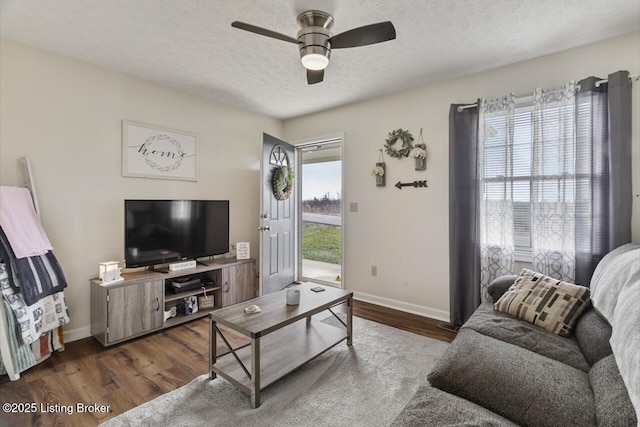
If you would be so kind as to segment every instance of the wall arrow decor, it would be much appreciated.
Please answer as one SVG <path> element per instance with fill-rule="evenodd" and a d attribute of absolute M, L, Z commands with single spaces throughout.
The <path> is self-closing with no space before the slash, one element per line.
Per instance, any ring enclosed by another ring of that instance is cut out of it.
<path fill-rule="evenodd" d="M 428 187 L 426 179 L 421 181 L 416 181 L 405 183 L 399 182 L 394 185 L 399 189 L 402 189 L 402 187 L 408 187 L 410 186 L 416 188 L 424 188 Z"/>

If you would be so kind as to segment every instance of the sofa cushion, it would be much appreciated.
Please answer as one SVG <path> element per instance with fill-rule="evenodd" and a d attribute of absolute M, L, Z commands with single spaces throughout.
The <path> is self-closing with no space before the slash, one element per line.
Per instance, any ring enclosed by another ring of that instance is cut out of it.
<path fill-rule="evenodd" d="M 590 301 L 588 288 L 564 282 L 524 268 L 514 283 L 509 289 L 495 304 L 496 310 L 513 315 L 561 336 L 568 336 L 573 326 L 580 315 L 587 307 Z"/>
<path fill-rule="evenodd" d="M 506 276 L 501 276 L 493 280 L 488 287 L 487 290 L 493 302 L 497 302 L 507 290 L 513 285 L 515 281 L 518 276 L 514 275 L 504 275 Z"/>
<path fill-rule="evenodd" d="M 456 426 L 483 426 L 487 427 L 496 426 L 517 426 L 517 425 L 490 411 L 469 401 L 429 386 L 422 386 L 416 392 L 408 403 L 393 422 L 391 427 Z"/>
<path fill-rule="evenodd" d="M 597 282 L 602 278 L 602 280 L 606 280 L 606 276 L 603 278 L 603 273 L 607 268 L 609 264 L 619 256 L 630 251 L 635 250 L 640 248 L 640 243 L 629 243 L 618 247 L 614 249 L 605 255 L 598 263 L 595 269 L 590 282 L 590 286 L 597 286 Z"/>
<path fill-rule="evenodd" d="M 637 426 L 637 421 L 635 411 L 613 355 L 609 355 L 596 363 L 589 372 L 589 379 L 594 393 L 596 418 L 599 426 L 610 427 Z"/>
<path fill-rule="evenodd" d="M 597 269 L 598 276 L 594 275 L 590 284 L 591 288 L 592 302 L 595 309 L 615 328 L 614 319 L 617 304 L 620 302 L 619 297 L 623 290 L 633 285 L 638 279 L 640 275 L 640 248 L 620 253 L 617 257 L 610 259 L 606 266 L 601 269 Z"/>
<path fill-rule="evenodd" d="M 590 366 L 592 366 L 601 359 L 613 353 L 609 342 L 612 333 L 612 329 L 608 322 L 592 308 L 586 310 L 576 323 L 574 330 L 576 340 L 584 357 Z"/>
<path fill-rule="evenodd" d="M 596 422 L 593 393 L 589 384 L 588 374 L 562 363 L 507 343 L 486 336 L 469 329 L 463 329 L 449 346 L 428 377 L 431 384 L 439 389 L 469 400 L 521 425 L 570 426 L 595 426 Z"/>
<path fill-rule="evenodd" d="M 612 336 L 610 341 L 612 349 L 618 368 L 636 412 L 636 416 L 640 421 L 640 303 L 640 249 L 638 255 L 638 270 L 634 273 L 634 277 L 624 288 L 620 293 L 612 324 Z"/>
<path fill-rule="evenodd" d="M 461 328 L 461 330 L 470 329 L 482 334 L 520 347 L 564 363 L 587 373 L 590 368 L 578 344 L 573 337 L 564 338 L 536 326 L 495 310 L 493 304 L 485 303 L 480 306 Z"/>

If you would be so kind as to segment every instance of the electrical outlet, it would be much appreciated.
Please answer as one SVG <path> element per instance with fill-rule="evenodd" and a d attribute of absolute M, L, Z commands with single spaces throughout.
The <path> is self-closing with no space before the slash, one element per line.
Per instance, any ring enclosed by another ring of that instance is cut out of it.
<path fill-rule="evenodd" d="M 373 276 L 377 276 L 377 266 L 371 266 L 371 275 Z"/>
<path fill-rule="evenodd" d="M 358 212 L 358 203 L 356 202 L 350 202 L 350 212 Z"/>

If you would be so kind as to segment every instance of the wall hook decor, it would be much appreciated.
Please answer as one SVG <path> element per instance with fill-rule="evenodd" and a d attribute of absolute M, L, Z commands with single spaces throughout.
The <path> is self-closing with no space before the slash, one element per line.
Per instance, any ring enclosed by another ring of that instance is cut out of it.
<path fill-rule="evenodd" d="M 421 181 L 416 181 L 404 183 L 400 182 L 400 181 L 394 185 L 396 187 L 401 190 L 403 186 L 404 187 L 424 188 L 428 187 L 426 179 Z"/>
<path fill-rule="evenodd" d="M 383 156 L 383 150 L 379 148 L 379 157 L 378 161 L 375 166 L 372 170 L 372 175 L 374 175 L 376 180 L 376 187 L 384 187 L 386 184 L 386 176 L 385 178 L 386 171 L 386 167 Z"/>
<path fill-rule="evenodd" d="M 420 132 L 418 139 L 418 142 L 410 152 L 409 156 L 415 159 L 415 170 L 418 171 L 422 170 L 426 170 L 426 160 L 427 154 L 426 149 L 426 145 L 423 138 L 423 130 L 421 127 Z"/>

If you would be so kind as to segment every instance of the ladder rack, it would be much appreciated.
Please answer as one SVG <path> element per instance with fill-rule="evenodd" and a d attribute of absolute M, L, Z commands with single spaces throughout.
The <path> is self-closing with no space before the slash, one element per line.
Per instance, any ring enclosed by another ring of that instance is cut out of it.
<path fill-rule="evenodd" d="M 10 380 L 15 381 L 20 378 L 20 374 L 16 369 L 11 356 L 11 351 L 9 345 L 9 334 L 3 298 L 1 296 L 2 300 L 0 300 L 0 355 Z M 40 215 L 39 207 L 29 160 L 28 157 L 21 157 L 18 161 L 22 182 L 22 186 L 28 189 L 31 193 L 36 213 Z"/>

